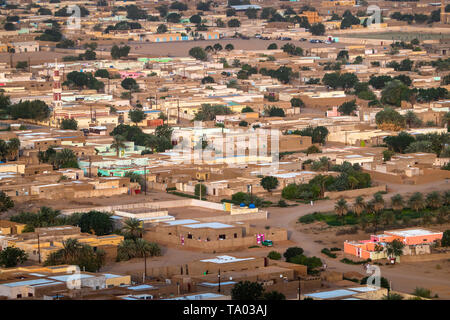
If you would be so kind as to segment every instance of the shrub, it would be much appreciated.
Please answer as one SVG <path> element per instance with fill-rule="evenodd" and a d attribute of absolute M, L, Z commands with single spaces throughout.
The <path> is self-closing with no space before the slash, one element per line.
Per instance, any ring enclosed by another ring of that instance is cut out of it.
<path fill-rule="evenodd" d="M 420 287 L 416 287 L 413 293 L 413 295 L 425 298 L 431 298 L 431 290 L 424 288 Z"/>
<path fill-rule="evenodd" d="M 321 254 L 322 253 L 332 258 L 336 258 L 337 256 L 337 255 L 331 252 L 328 248 L 325 248 L 321 250 Z"/>
<path fill-rule="evenodd" d="M 269 259 L 276 260 L 280 260 L 281 258 L 281 254 L 279 252 L 275 251 L 271 251 L 270 253 L 269 251 L 268 257 Z"/>
<path fill-rule="evenodd" d="M 298 247 L 290 247 L 285 251 L 283 255 L 288 263 L 289 261 L 290 263 L 290 259 L 296 256 L 301 255 L 302 255 L 304 251 L 302 248 Z"/>

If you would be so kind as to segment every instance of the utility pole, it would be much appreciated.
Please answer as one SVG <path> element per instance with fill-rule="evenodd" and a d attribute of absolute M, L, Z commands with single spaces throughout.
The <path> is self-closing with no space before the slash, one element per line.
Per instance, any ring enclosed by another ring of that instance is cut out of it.
<path fill-rule="evenodd" d="M 180 122 L 180 118 L 179 120 L 180 114 L 180 110 L 179 99 L 177 99 L 177 124 L 181 123 Z"/>
<path fill-rule="evenodd" d="M 91 178 L 92 177 L 91 172 L 91 156 L 89 156 L 89 178 Z"/>
<path fill-rule="evenodd" d="M 144 166 L 144 181 L 145 179 L 144 184 L 145 185 L 144 192 L 146 196 L 147 194 L 147 179 L 146 170 L 146 166 Z"/>
<path fill-rule="evenodd" d="M 41 259 L 40 244 L 40 238 L 39 233 L 37 233 L 38 245 L 38 260 L 39 264 L 41 263 Z"/>
<path fill-rule="evenodd" d="M 220 270 L 219 268 L 218 279 L 218 291 L 220 294 L 221 290 L 221 275 Z"/>
<path fill-rule="evenodd" d="M 300 279 L 302 278 L 298 277 L 298 300 L 301 300 L 301 284 Z"/>
<path fill-rule="evenodd" d="M 147 255 L 145 250 L 145 248 L 143 253 L 144 255 L 144 277 L 143 281 L 144 280 L 143 282 L 145 283 L 145 280 L 147 276 L 147 265 L 146 261 Z"/>

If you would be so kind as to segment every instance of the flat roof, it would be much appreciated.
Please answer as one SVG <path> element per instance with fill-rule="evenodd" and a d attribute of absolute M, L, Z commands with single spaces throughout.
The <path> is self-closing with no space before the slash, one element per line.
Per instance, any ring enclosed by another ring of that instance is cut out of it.
<path fill-rule="evenodd" d="M 314 298 L 325 299 L 329 299 L 342 297 L 357 294 L 355 293 L 357 292 L 344 289 L 337 289 L 339 290 L 334 290 L 330 291 L 313 293 L 309 294 L 305 294 L 305 296 Z"/>
<path fill-rule="evenodd" d="M 122 275 L 118 275 L 114 274 L 105 273 L 102 275 L 104 275 L 106 279 L 118 278 L 123 277 Z"/>
<path fill-rule="evenodd" d="M 224 255 L 222 256 L 217 256 L 216 258 L 200 260 L 202 262 L 208 262 L 220 264 L 237 262 L 242 261 L 246 261 L 255 259 L 253 258 L 238 258 L 230 256 Z"/>
<path fill-rule="evenodd" d="M 26 286 L 33 285 L 38 285 L 45 284 L 54 283 L 54 281 L 46 279 L 35 279 L 31 280 L 19 281 L 15 282 L 7 283 L 0 284 L 5 286 L 12 287 Z"/>
<path fill-rule="evenodd" d="M 229 228 L 234 227 L 231 225 L 229 225 L 217 222 L 207 222 L 209 223 L 192 224 L 188 224 L 184 225 L 185 227 L 197 229 L 198 228 L 210 228 L 214 229 Z"/>
<path fill-rule="evenodd" d="M 374 287 L 368 286 L 363 286 L 359 287 L 349 288 L 349 290 L 352 290 L 360 292 L 367 292 L 376 291 L 379 289 Z"/>
<path fill-rule="evenodd" d="M 204 283 L 200 283 L 199 285 L 209 287 L 218 287 L 219 283 L 203 282 Z M 221 285 L 229 285 L 237 283 L 233 281 L 228 281 L 226 282 L 221 282 Z"/>
<path fill-rule="evenodd" d="M 440 232 L 436 232 L 424 229 L 412 229 L 408 230 L 401 230 L 385 231 L 385 233 L 387 233 L 397 235 L 403 237 L 425 236 L 429 235 L 438 234 L 442 233 Z"/>
<path fill-rule="evenodd" d="M 199 221 L 191 219 L 179 219 L 181 220 L 167 221 L 163 223 L 173 226 L 178 225 L 189 224 L 198 223 Z"/>
<path fill-rule="evenodd" d="M 209 299 L 225 297 L 224 295 L 212 293 L 201 293 L 203 294 L 198 294 L 186 296 L 178 297 L 174 298 L 162 299 L 165 300 L 198 300 Z"/>
<path fill-rule="evenodd" d="M 73 279 L 73 277 L 77 277 L 75 278 L 76 280 L 81 279 L 90 278 L 94 277 L 94 276 L 86 274 L 80 274 L 76 275 L 72 274 L 68 274 L 66 275 L 57 276 L 49 277 L 49 279 L 51 279 L 66 282 Z"/>
<path fill-rule="evenodd" d="M 131 287 L 127 287 L 127 289 L 138 291 L 143 290 L 155 289 L 157 288 L 151 285 L 147 285 L 143 284 L 145 285 L 140 285 Z"/>

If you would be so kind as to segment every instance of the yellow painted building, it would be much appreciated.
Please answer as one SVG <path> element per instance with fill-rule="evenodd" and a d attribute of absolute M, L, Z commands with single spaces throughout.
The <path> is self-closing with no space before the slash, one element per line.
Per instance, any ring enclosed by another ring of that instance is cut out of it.
<path fill-rule="evenodd" d="M 335 6 L 354 6 L 356 5 L 356 1 L 354 0 L 337 0 L 333 1 L 322 1 L 322 7 Z"/>
<path fill-rule="evenodd" d="M 322 18 L 319 15 L 317 11 L 304 11 L 303 13 L 298 16 L 303 16 L 307 18 L 309 23 L 312 24 L 322 22 Z"/>

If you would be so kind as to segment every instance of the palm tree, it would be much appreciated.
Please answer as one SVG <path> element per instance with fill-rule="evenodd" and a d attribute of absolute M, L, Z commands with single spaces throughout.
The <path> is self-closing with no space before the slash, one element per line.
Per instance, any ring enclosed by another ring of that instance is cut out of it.
<path fill-rule="evenodd" d="M 114 135 L 114 141 L 112 145 L 111 143 L 111 148 L 116 150 L 116 154 L 118 158 L 119 156 L 120 150 L 125 148 L 126 147 L 125 142 L 124 144 L 125 139 L 124 137 L 120 135 L 116 135 L 115 137 Z"/>
<path fill-rule="evenodd" d="M 450 129 L 450 112 L 447 112 L 443 117 L 442 121 L 445 127 L 446 125 L 448 130 L 449 127 Z"/>
<path fill-rule="evenodd" d="M 409 202 L 409 206 L 417 212 L 425 207 L 425 202 L 423 198 L 423 196 L 420 192 L 416 192 L 410 197 Z"/>
<path fill-rule="evenodd" d="M 428 225 L 432 223 L 433 219 L 433 215 L 429 212 L 425 212 L 422 218 L 422 224 L 424 225 Z"/>
<path fill-rule="evenodd" d="M 444 224 L 447 220 L 447 216 L 448 216 L 450 212 L 448 208 L 449 207 L 442 207 L 440 208 L 436 216 L 437 220 L 437 223 L 442 224 Z"/>
<path fill-rule="evenodd" d="M 342 221 L 342 223 L 345 215 L 348 211 L 347 201 L 344 199 L 342 198 L 336 202 L 335 207 L 334 209 L 337 215 L 341 217 Z"/>
<path fill-rule="evenodd" d="M 122 228 L 123 231 L 128 234 L 134 239 L 138 238 L 142 238 L 142 234 L 143 230 L 142 225 L 140 220 L 134 218 L 130 218 L 124 221 L 124 225 Z"/>
<path fill-rule="evenodd" d="M 9 156 L 9 159 L 16 159 L 17 156 L 18 158 L 20 146 L 20 140 L 17 138 L 13 138 L 8 141 L 7 150 L 7 152 Z"/>
<path fill-rule="evenodd" d="M 403 197 L 399 194 L 397 194 L 392 197 L 391 198 L 391 202 L 392 208 L 396 211 L 401 211 L 404 207 L 404 202 Z"/>
<path fill-rule="evenodd" d="M 79 254 L 79 252 L 82 246 L 83 245 L 77 241 L 79 240 L 70 238 L 62 242 L 63 243 L 62 254 L 64 258 L 64 261 L 76 261 L 77 258 Z"/>
<path fill-rule="evenodd" d="M 384 209 L 385 203 L 385 202 L 381 194 L 380 193 L 376 193 L 375 192 L 373 201 L 374 209 L 377 212 L 379 212 Z"/>
<path fill-rule="evenodd" d="M 426 202 L 428 206 L 429 207 L 435 209 L 436 209 L 441 206 L 442 203 L 441 198 L 438 192 L 436 191 L 429 193 L 426 198 Z"/>
<path fill-rule="evenodd" d="M 352 190 L 357 188 L 357 187 L 359 183 L 358 179 L 357 179 L 353 176 L 349 176 L 348 178 L 348 182 L 350 186 L 350 187 Z"/>
<path fill-rule="evenodd" d="M 385 211 L 382 216 L 384 225 L 389 225 L 395 222 L 395 217 L 392 211 Z"/>
<path fill-rule="evenodd" d="M 400 241 L 401 240 L 396 239 L 395 240 L 391 242 L 386 244 L 386 252 L 389 258 L 394 258 L 403 254 L 403 249 L 405 245 Z"/>
<path fill-rule="evenodd" d="M 362 196 L 358 196 L 355 200 L 355 202 L 353 206 L 353 211 L 359 216 L 365 210 L 366 206 L 366 205 Z"/>
<path fill-rule="evenodd" d="M 76 165 L 75 162 L 77 161 L 77 157 L 74 152 L 71 149 L 65 148 L 60 152 L 57 152 L 52 160 L 54 166 L 58 168 L 71 166 L 72 165 Z"/>
<path fill-rule="evenodd" d="M 442 196 L 443 200 L 443 204 L 446 205 L 450 205 L 450 191 L 445 191 Z"/>
<path fill-rule="evenodd" d="M 209 53 L 213 52 L 214 50 L 214 48 L 213 47 L 209 45 L 210 46 L 205 47 L 205 51 Z"/>
<path fill-rule="evenodd" d="M 365 229 L 367 227 L 369 220 L 368 222 L 367 214 L 363 213 L 360 215 L 359 224 L 361 225 L 362 229 Z"/>

